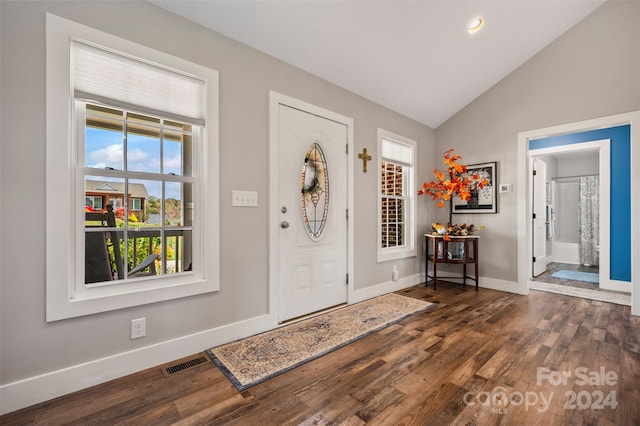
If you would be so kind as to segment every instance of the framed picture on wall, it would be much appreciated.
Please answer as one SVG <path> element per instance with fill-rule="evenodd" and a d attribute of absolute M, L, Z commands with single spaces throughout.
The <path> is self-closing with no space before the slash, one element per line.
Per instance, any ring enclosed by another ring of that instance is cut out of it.
<path fill-rule="evenodd" d="M 487 179 L 490 182 L 481 189 L 477 188 L 471 191 L 471 198 L 467 201 L 463 200 L 458 197 L 453 197 L 452 213 L 456 214 L 471 213 L 497 213 L 497 162 L 488 162 L 486 163 L 467 165 L 467 174 L 472 175 L 477 175 L 483 179 Z"/>

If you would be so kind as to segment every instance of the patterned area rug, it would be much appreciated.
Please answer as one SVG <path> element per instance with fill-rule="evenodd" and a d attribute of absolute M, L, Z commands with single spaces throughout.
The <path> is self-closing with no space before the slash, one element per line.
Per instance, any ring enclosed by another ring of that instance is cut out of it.
<path fill-rule="evenodd" d="M 213 361 L 231 381 L 236 388 L 241 391 L 339 348 L 365 336 L 431 307 L 436 304 L 392 293 L 342 308 L 251 337 L 216 347 L 206 351 Z"/>

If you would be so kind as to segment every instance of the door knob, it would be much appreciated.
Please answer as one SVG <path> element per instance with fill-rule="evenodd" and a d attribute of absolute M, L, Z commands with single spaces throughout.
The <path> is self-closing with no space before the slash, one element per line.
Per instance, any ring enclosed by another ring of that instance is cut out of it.
<path fill-rule="evenodd" d="M 281 227 L 281 228 L 285 229 L 289 227 L 290 226 L 289 222 L 285 221 L 282 221 L 280 225 Z"/>

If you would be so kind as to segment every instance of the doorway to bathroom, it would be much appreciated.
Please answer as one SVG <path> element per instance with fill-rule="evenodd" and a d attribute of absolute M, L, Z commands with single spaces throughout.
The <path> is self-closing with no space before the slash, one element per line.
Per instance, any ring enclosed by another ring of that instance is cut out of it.
<path fill-rule="evenodd" d="M 600 290 L 600 274 L 600 156 L 598 147 L 578 150 L 554 152 L 533 157 L 535 175 L 533 185 L 533 203 L 535 215 L 533 239 L 537 248 L 534 252 L 532 280 L 583 289 Z"/>
<path fill-rule="evenodd" d="M 599 287 L 623 293 L 623 301 L 615 302 L 631 306 L 631 315 L 640 315 L 640 259 L 640 235 L 637 231 L 637 221 L 632 221 L 632 217 L 637 217 L 640 210 L 640 198 L 632 196 L 632 186 L 640 185 L 640 168 L 632 166 L 640 163 L 640 150 L 632 150 L 632 139 L 640 141 L 640 110 L 634 112 L 548 127 L 518 133 L 518 184 L 518 204 L 517 208 L 518 228 L 518 292 L 528 295 L 530 290 L 539 290 L 540 285 L 553 286 L 533 280 L 532 259 L 534 255 L 534 230 L 532 222 L 533 208 L 533 162 L 536 156 L 562 153 L 572 149 L 583 150 L 589 147 L 585 144 L 599 142 L 600 210 L 599 243 Z M 577 289 L 598 295 L 605 292 Z M 603 298 L 589 297 L 575 294 L 576 296 L 601 300 Z M 603 208 L 607 203 L 609 208 Z"/>
<path fill-rule="evenodd" d="M 619 283 L 610 279 L 610 183 L 610 140 L 606 139 L 539 149 L 530 152 L 530 160 L 533 172 L 531 194 L 530 198 L 533 212 L 532 229 L 532 247 L 531 272 L 529 288 L 588 298 L 597 298 L 626 304 L 629 297 L 629 289 L 620 287 Z"/>

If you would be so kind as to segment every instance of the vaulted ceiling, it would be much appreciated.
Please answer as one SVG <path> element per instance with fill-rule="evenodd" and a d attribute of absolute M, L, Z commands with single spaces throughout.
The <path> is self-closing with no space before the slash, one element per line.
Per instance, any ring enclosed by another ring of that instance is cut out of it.
<path fill-rule="evenodd" d="M 154 4 L 252 47 L 434 128 L 441 124 L 556 39 L 602 4 L 605 0 L 478 0 L 474 1 L 338 0 L 261 1 L 175 0 L 149 0 Z M 484 18 L 484 26 L 473 35 L 468 32 L 469 21 L 478 17 Z"/>

